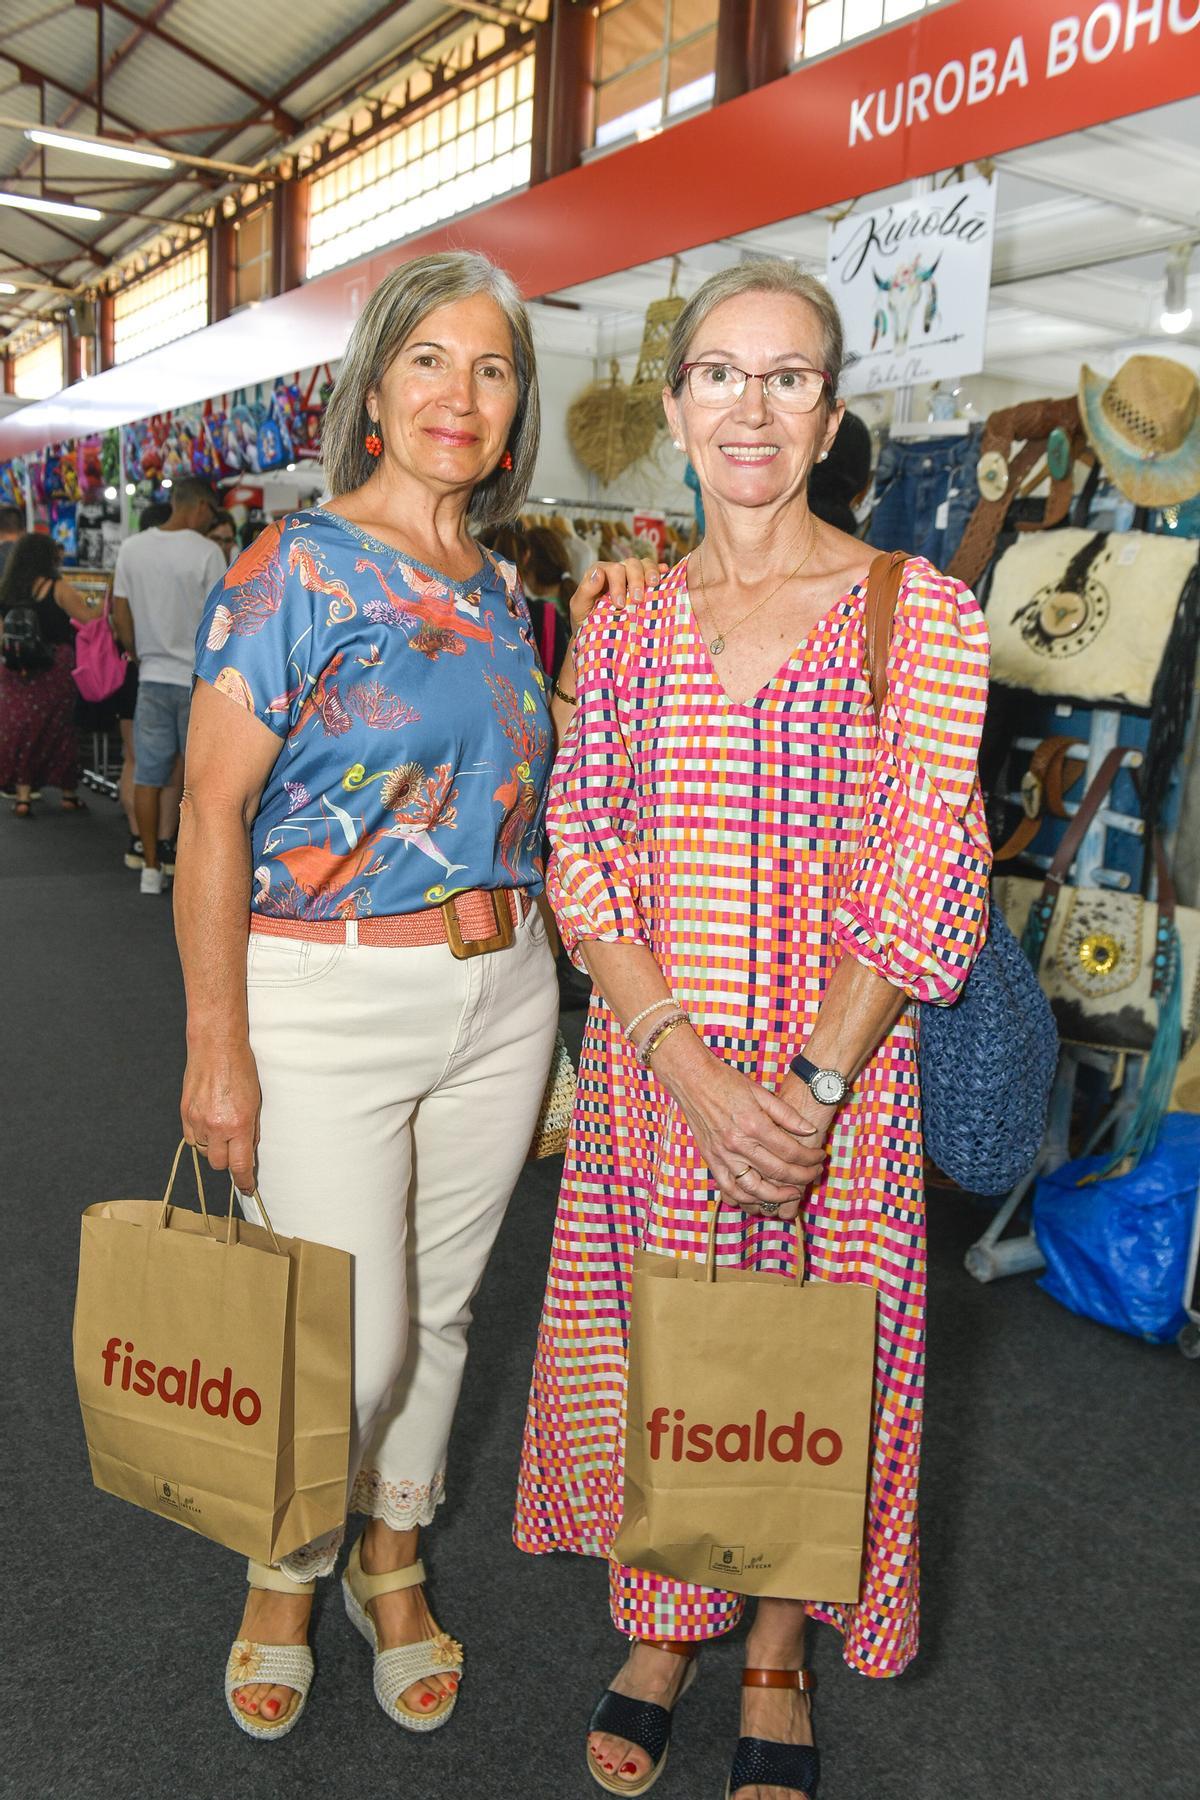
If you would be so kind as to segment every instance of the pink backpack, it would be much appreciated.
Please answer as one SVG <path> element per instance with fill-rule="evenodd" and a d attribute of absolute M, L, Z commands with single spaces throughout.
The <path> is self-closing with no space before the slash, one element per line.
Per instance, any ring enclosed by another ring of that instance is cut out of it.
<path fill-rule="evenodd" d="M 116 642 L 110 622 L 110 595 L 106 595 L 103 614 L 76 627 L 74 679 L 83 699 L 90 702 L 101 702 L 115 694 L 123 684 L 127 668 L 127 660 Z"/>

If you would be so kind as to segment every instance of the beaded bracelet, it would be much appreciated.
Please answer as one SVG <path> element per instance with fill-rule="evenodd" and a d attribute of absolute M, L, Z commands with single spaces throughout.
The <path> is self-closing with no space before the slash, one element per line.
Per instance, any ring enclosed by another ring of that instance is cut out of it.
<path fill-rule="evenodd" d="M 576 694 L 572 694 L 561 688 L 556 679 L 552 684 L 552 691 L 554 696 L 573 707 L 578 704 L 578 698 Z"/>
<path fill-rule="evenodd" d="M 656 1025 L 650 1032 L 637 1052 L 638 1058 L 643 1068 L 650 1069 L 652 1057 L 668 1036 L 680 1026 L 688 1023 L 687 1015 L 681 1011 Z"/>
<path fill-rule="evenodd" d="M 624 1033 L 628 1040 L 632 1043 L 632 1033 L 637 1026 L 654 1013 L 664 1009 L 678 1006 L 676 1000 L 672 997 L 667 997 L 651 1004 L 643 1009 L 634 1016 L 624 1028 Z"/>

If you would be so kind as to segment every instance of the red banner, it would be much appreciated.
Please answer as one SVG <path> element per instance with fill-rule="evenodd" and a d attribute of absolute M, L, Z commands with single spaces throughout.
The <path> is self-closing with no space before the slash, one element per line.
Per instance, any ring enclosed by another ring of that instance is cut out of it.
<path fill-rule="evenodd" d="M 950 0 L 913 19 L 657 135 L 316 280 L 0 421 L 0 459 L 161 410 L 195 402 L 220 389 L 273 379 L 279 368 L 339 358 L 365 297 L 393 267 L 420 254 L 453 248 L 479 248 L 513 273 L 526 295 L 534 297 L 926 175 L 1193 96 L 1200 91 L 1200 0 L 1104 0 L 1072 10 L 1068 0 Z"/>

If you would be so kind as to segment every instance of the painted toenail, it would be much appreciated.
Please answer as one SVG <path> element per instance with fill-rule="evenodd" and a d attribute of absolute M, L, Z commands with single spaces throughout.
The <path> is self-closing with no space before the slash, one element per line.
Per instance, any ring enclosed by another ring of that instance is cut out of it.
<path fill-rule="evenodd" d="M 251 1701 L 247 1703 L 247 1710 L 253 1713 L 257 1713 L 258 1709 L 258 1705 L 256 1701 Z"/>
<path fill-rule="evenodd" d="M 263 1709 L 266 1714 L 273 1716 L 279 1711 L 279 1702 L 272 1700 L 268 1700 L 264 1705 Z"/>
<path fill-rule="evenodd" d="M 623 1775 L 633 1775 L 637 1774 L 637 1766 L 631 1762 L 627 1762 L 621 1766 L 620 1773 Z"/>
<path fill-rule="evenodd" d="M 427 1707 L 431 1706 L 435 1704 L 435 1698 L 432 1694 L 426 1693 L 421 1696 L 421 1702 L 422 1706 Z"/>

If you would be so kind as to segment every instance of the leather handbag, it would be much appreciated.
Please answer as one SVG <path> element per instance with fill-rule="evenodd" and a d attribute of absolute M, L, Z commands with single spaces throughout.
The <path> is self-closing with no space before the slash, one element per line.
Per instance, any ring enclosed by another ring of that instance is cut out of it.
<path fill-rule="evenodd" d="M 1184 1037 L 1190 1036 L 1197 1013 L 1200 964 L 1200 910 L 1179 907 L 1161 839 L 1155 832 L 1153 842 L 1158 882 L 1156 903 L 1117 889 L 1067 886 L 1067 878 L 1085 835 L 1109 793 L 1126 753 L 1117 747 L 1105 759 L 1062 840 L 1044 880 L 1005 877 L 995 884 L 996 897 L 1013 931 L 1021 936 L 1049 998 L 1063 1041 L 1111 1051 L 1148 1054 L 1155 1044 L 1166 1000 L 1178 970 Z"/>
<path fill-rule="evenodd" d="M 923 1133 L 928 1154 L 937 1167 L 969 1191 L 990 1196 L 1006 1193 L 1031 1169 L 1041 1144 L 1059 1049 L 1054 1019 L 1034 973 L 994 905 L 987 935 L 958 998 L 949 1005 L 922 1003 L 918 1006 L 918 1051 Z M 865 607 L 865 667 L 877 719 L 884 705 L 894 617 L 907 558 L 900 552 L 875 558 L 869 574 Z"/>

